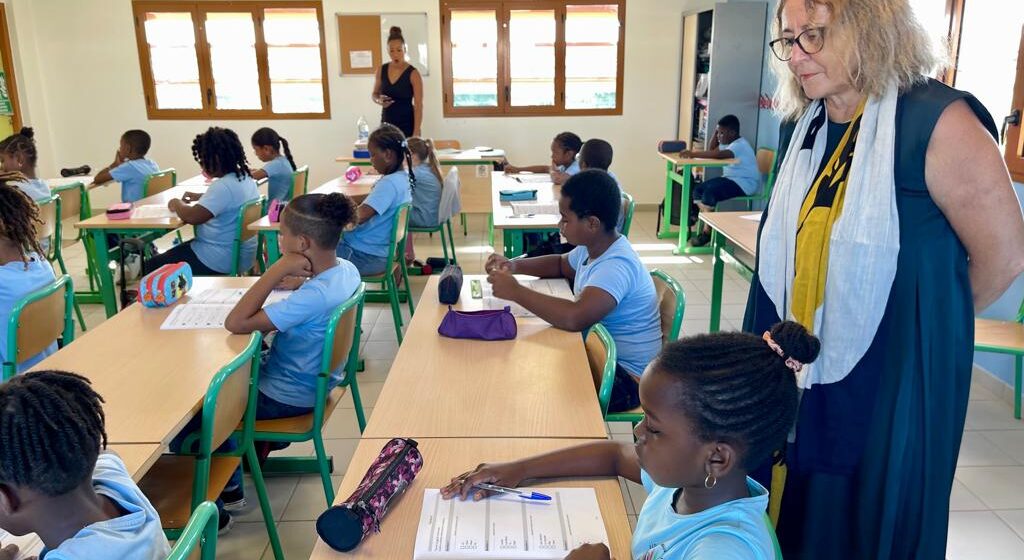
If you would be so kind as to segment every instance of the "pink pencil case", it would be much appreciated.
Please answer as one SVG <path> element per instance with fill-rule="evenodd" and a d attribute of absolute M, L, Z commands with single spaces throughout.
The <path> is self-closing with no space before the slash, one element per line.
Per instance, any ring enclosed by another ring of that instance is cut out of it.
<path fill-rule="evenodd" d="M 125 220 L 131 217 L 133 207 L 133 203 L 118 203 L 109 207 L 106 211 L 107 219 L 116 220 Z"/>

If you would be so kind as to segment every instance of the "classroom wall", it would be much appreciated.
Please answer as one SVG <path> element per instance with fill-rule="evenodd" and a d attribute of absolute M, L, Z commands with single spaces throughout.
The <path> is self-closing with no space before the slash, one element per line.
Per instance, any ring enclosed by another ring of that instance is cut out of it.
<path fill-rule="evenodd" d="M 175 166 L 184 177 L 197 171 L 190 153 L 191 138 L 210 123 L 232 127 L 245 139 L 258 127 L 269 124 L 289 139 L 299 162 L 311 164 L 311 183 L 316 184 L 339 174 L 343 169 L 332 160 L 350 148 L 360 114 L 375 123 L 380 109 L 371 102 L 372 77 L 340 77 L 335 12 L 367 12 L 378 8 L 357 0 L 324 0 L 327 63 L 332 115 L 330 120 L 234 121 L 222 122 L 147 120 L 129 0 L 6 0 L 9 8 L 26 122 L 37 127 L 40 141 L 40 174 L 51 175 L 61 167 L 87 163 L 99 168 L 110 162 L 120 133 L 127 128 L 144 127 L 155 139 L 150 156 L 162 166 Z M 513 162 L 540 163 L 547 161 L 550 138 L 560 130 L 573 130 L 584 138 L 599 136 L 609 140 L 617 149 L 613 169 L 640 203 L 657 203 L 663 194 L 663 168 L 653 149 L 658 140 L 673 136 L 678 108 L 678 59 L 682 12 L 702 3 L 674 0 L 631 0 L 627 2 L 624 107 L 623 116 L 442 119 L 439 18 L 438 2 L 431 0 L 391 0 L 385 10 L 393 12 L 427 11 L 430 22 L 431 75 L 424 77 L 425 94 L 424 133 L 435 137 L 456 138 L 468 146 L 484 144 L 506 148 Z M 97 196 L 101 202 L 113 196 Z"/>

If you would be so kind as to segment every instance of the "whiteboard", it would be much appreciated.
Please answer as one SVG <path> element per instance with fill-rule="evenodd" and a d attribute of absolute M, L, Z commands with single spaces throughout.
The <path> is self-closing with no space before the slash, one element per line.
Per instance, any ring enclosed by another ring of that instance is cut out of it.
<path fill-rule="evenodd" d="M 413 65 L 424 76 L 429 76 L 428 51 L 428 18 L 426 13 L 380 13 L 381 33 L 381 60 L 387 62 L 390 58 L 388 54 L 387 40 L 391 26 L 396 25 L 400 27 L 407 46 L 407 52 L 406 61 Z"/>

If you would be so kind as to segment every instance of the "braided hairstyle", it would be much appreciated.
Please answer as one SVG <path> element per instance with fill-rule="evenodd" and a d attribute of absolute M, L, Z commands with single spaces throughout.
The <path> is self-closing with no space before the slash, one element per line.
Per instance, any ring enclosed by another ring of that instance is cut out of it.
<path fill-rule="evenodd" d="M 391 169 L 386 170 L 386 174 L 394 173 L 402 169 L 403 158 L 408 169 L 410 189 L 414 191 L 416 185 L 411 155 L 404 133 L 394 125 L 384 122 L 380 127 L 373 131 L 368 138 L 368 144 L 374 144 L 379 150 L 390 151 L 395 155 L 395 163 Z"/>
<path fill-rule="evenodd" d="M 30 127 L 22 127 L 18 133 L 9 136 L 0 142 L 0 152 L 11 155 L 23 154 L 28 164 L 32 168 L 36 167 L 38 156 L 36 144 L 34 138 L 34 130 Z"/>
<path fill-rule="evenodd" d="M 59 371 L 36 371 L 18 375 L 0 386 L 0 482 L 31 489 L 49 496 L 58 496 L 71 491 L 91 476 L 100 450 L 106 447 L 105 416 L 102 408 L 103 398 L 93 390 L 88 379 L 77 374 Z"/>
<path fill-rule="evenodd" d="M 798 323 L 787 321 L 774 325 L 768 333 L 783 351 L 782 357 L 760 337 L 749 333 L 723 332 L 689 337 L 667 344 L 656 359 L 655 368 L 677 379 L 676 396 L 678 405 L 693 422 L 700 441 L 725 441 L 740 450 L 742 466 L 749 471 L 759 466 L 782 446 L 795 418 L 798 396 L 795 373 L 786 363 L 788 357 L 805 364 L 814 361 L 820 349 L 820 341 Z"/>
<path fill-rule="evenodd" d="M 23 191 L 15 183 L 28 181 L 22 173 L 15 171 L 0 172 L 0 238 L 8 240 L 14 244 L 21 250 L 22 258 L 27 262 L 27 254 L 32 251 L 40 255 L 46 254 L 40 246 L 37 237 L 37 228 L 43 225 L 38 205 Z"/>
<path fill-rule="evenodd" d="M 297 169 L 297 167 L 294 160 L 287 140 L 272 129 L 268 127 L 262 127 L 252 135 L 251 142 L 254 146 L 270 146 L 275 150 L 279 150 L 283 149 L 284 154 L 291 166 L 293 171 Z"/>
<path fill-rule="evenodd" d="M 192 154 L 203 170 L 216 177 L 224 176 L 233 172 L 240 181 L 251 174 L 243 147 L 237 134 L 230 129 L 218 127 L 210 127 L 207 131 L 197 135 L 192 143 Z"/>
<path fill-rule="evenodd" d="M 340 193 L 311 193 L 296 197 L 285 207 L 282 220 L 291 232 L 309 236 L 322 249 L 332 249 L 338 246 L 342 231 L 355 219 L 355 205 L 348 197 Z"/>

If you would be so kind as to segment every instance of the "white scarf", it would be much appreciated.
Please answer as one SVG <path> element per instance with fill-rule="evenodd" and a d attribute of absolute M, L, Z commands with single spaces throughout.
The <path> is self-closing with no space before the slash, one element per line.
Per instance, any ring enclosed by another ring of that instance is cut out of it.
<path fill-rule="evenodd" d="M 874 338 L 886 308 L 896 271 L 899 248 L 899 219 L 896 204 L 894 170 L 895 122 L 898 87 L 892 83 L 881 98 L 868 98 L 864 109 L 850 171 L 847 179 L 843 208 L 831 231 L 825 292 L 822 306 L 815 311 L 814 333 L 822 342 L 821 354 L 814 363 L 806 365 L 798 377 L 799 386 L 805 390 L 816 384 L 834 383 L 845 378 L 867 351 Z M 779 317 L 792 320 L 791 304 L 795 267 L 797 223 L 802 204 L 818 175 L 826 146 L 827 124 L 818 131 L 812 149 L 800 150 L 814 116 L 825 110 L 824 101 L 815 101 L 809 106 L 798 122 L 777 178 L 770 206 L 766 212 L 759 248 L 759 276 L 762 286 L 774 304 Z"/>

